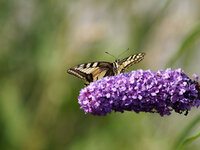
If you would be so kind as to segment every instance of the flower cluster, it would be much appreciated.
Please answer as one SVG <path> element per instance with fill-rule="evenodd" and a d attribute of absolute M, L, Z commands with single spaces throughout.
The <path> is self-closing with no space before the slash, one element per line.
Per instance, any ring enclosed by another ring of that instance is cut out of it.
<path fill-rule="evenodd" d="M 180 69 L 173 70 L 169 69 L 163 71 L 152 72 L 149 70 L 145 71 L 141 70 L 133 71 L 129 73 L 120 74 L 116 76 L 106 77 L 91 83 L 90 85 L 81 90 L 78 99 L 78 101 L 85 113 L 90 113 L 94 115 L 105 115 L 113 110 L 118 112 L 131 111 L 135 111 L 136 113 L 143 112 L 158 113 L 162 116 L 166 115 L 170 115 L 173 110 L 178 113 L 186 112 L 186 115 L 190 109 L 194 106 L 198 107 L 200 104 L 200 102 L 198 78 L 196 75 L 194 80 L 192 80 Z"/>

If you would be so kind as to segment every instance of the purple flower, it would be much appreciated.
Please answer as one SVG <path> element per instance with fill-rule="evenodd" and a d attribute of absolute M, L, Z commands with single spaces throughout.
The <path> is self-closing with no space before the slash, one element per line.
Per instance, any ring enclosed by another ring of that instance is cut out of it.
<path fill-rule="evenodd" d="M 131 111 L 135 111 L 136 113 L 143 112 L 158 113 L 162 116 L 166 115 L 170 115 L 173 110 L 178 113 L 186 112 L 185 115 L 194 106 L 198 107 L 200 104 L 200 87 L 198 83 L 198 76 L 194 75 L 195 80 L 191 80 L 181 69 L 177 69 L 173 71 L 170 69 L 163 71 L 152 72 L 149 70 L 145 71 L 141 70 L 133 71 L 129 73 L 120 74 L 116 76 L 106 77 L 91 83 L 90 85 L 81 90 L 78 99 L 82 109 L 87 113 L 90 113 L 94 115 L 105 115 L 112 112 L 113 110 L 118 112 Z"/>

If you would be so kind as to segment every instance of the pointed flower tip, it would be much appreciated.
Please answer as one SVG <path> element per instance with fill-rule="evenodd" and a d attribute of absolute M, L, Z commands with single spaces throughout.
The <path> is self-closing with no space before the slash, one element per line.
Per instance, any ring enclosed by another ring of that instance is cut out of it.
<path fill-rule="evenodd" d="M 106 77 L 92 83 L 88 86 L 81 90 L 78 99 L 78 101 L 85 113 L 90 113 L 94 115 L 105 115 L 114 111 L 118 112 L 131 111 L 135 111 L 136 113 L 143 112 L 157 113 L 162 116 L 166 115 L 170 115 L 173 110 L 178 113 L 185 112 L 186 115 L 190 109 L 195 106 L 198 107 L 200 104 L 200 86 L 198 83 L 198 77 L 194 74 L 194 80 L 191 80 L 181 69 L 177 69 L 173 71 L 171 69 L 167 69 L 164 71 L 160 70 L 156 72 L 152 72 L 149 70 L 144 71 L 140 69 L 129 73 L 120 74 L 116 76 Z"/>

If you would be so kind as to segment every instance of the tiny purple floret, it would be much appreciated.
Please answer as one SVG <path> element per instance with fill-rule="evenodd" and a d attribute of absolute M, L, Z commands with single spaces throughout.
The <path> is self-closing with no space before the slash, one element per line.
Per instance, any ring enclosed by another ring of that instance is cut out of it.
<path fill-rule="evenodd" d="M 116 76 L 105 77 L 92 83 L 80 91 L 80 94 L 78 98 L 78 101 L 85 113 L 90 113 L 94 115 L 105 115 L 114 111 L 118 112 L 131 111 L 135 111 L 136 113 L 143 112 L 158 113 L 162 116 L 166 115 L 170 115 L 173 110 L 178 113 L 186 112 L 185 113 L 186 116 L 188 112 L 194 106 L 198 107 L 200 104 L 200 93 L 198 81 L 198 76 L 194 75 L 195 80 L 191 80 L 181 69 L 177 69 L 173 71 L 171 69 L 167 69 L 164 71 L 160 70 L 156 72 L 152 72 L 149 70 L 144 71 L 140 69 L 129 73 L 119 74 Z"/>

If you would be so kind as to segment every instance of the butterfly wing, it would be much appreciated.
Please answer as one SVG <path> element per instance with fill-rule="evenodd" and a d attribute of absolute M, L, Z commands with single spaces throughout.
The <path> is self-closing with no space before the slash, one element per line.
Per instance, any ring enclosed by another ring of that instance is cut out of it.
<path fill-rule="evenodd" d="M 122 72 L 126 69 L 127 69 L 132 65 L 138 63 L 144 59 L 145 53 L 137 53 L 139 54 L 135 54 L 125 58 L 119 62 L 120 68 L 121 69 L 120 72 Z"/>
<path fill-rule="evenodd" d="M 91 82 L 95 81 L 102 78 L 106 76 L 109 76 L 114 75 L 113 70 L 113 64 L 108 62 L 90 62 L 92 63 L 87 63 L 78 65 L 67 70 L 68 73 L 73 75 L 81 79 L 85 80 L 85 84 L 87 85 Z"/>

